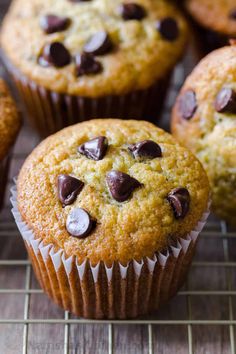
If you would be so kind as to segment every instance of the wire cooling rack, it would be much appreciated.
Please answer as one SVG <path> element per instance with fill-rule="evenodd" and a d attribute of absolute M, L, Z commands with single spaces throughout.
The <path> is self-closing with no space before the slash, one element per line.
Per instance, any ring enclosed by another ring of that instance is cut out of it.
<path fill-rule="evenodd" d="M 9 192 L 6 196 L 5 207 L 0 217 L 0 354 L 59 353 L 65 354 L 78 353 L 94 354 L 116 353 L 123 354 L 162 353 L 166 354 L 171 353 L 183 354 L 204 353 L 220 354 L 235 353 L 236 299 L 236 230 L 229 230 L 225 222 L 211 219 L 201 236 L 196 256 L 185 285 L 178 294 L 171 302 L 158 312 L 149 317 L 125 321 L 94 321 L 77 318 L 67 312 L 64 312 L 51 302 L 39 287 L 35 278 L 22 241 L 19 235 L 10 212 Z M 12 177 L 16 175 L 25 158 L 38 142 L 37 138 L 28 126 L 24 126 L 14 151 L 8 187 L 8 191 L 12 183 Z M 181 64 L 176 70 L 162 124 L 165 127 L 170 112 L 170 108 L 182 82 L 188 66 Z"/>

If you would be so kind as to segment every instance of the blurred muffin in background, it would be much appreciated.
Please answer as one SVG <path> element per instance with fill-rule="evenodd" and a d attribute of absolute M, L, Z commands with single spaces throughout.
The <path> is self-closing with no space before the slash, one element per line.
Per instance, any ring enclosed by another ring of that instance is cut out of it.
<path fill-rule="evenodd" d="M 226 45 L 228 44 L 230 38 L 236 38 L 236 4 L 235 0 L 185 0 L 185 8 L 190 15 L 195 25 L 196 32 L 199 38 L 198 39 L 199 54 L 203 56 L 211 51 Z"/>
<path fill-rule="evenodd" d="M 228 221 L 232 224 L 236 224 L 236 117 L 236 46 L 233 45 L 216 50 L 203 59 L 188 77 L 180 93 L 173 110 L 172 125 L 172 132 L 179 141 L 194 152 L 203 164 L 208 174 L 212 188 L 213 194 L 213 209 L 218 216 Z"/>
<path fill-rule="evenodd" d="M 0 149 L 0 210 L 3 206 L 6 186 L 11 154 L 11 149 L 15 141 L 20 128 L 20 119 L 14 102 L 4 81 L 0 77 L 0 142 L 1 140 Z"/>
<path fill-rule="evenodd" d="M 163 0 L 139 0 L 135 2 L 112 0 L 73 1 L 67 0 L 14 0 L 4 21 L 1 33 L 1 41 L 6 65 L 13 77 L 28 111 L 30 119 L 41 135 L 46 136 L 68 125 L 85 120 L 89 117 L 106 117 L 145 118 L 156 123 L 161 111 L 172 70 L 184 52 L 188 30 L 184 19 L 175 6 Z"/>

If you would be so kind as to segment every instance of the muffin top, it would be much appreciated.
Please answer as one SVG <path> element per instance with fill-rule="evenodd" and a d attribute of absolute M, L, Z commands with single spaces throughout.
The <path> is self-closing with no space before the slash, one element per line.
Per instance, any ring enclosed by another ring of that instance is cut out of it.
<path fill-rule="evenodd" d="M 27 159 L 20 173 L 17 184 L 18 190 L 18 205 L 22 218 L 34 232 L 37 238 L 42 238 L 45 244 L 53 244 L 56 250 L 63 248 L 67 256 L 76 255 L 80 263 L 87 258 L 94 264 L 101 260 L 110 265 L 117 260 L 124 264 L 133 259 L 139 260 L 146 256 L 152 257 L 155 252 L 164 250 L 171 240 L 186 236 L 196 225 L 208 205 L 209 189 L 207 177 L 199 161 L 187 150 L 176 143 L 172 136 L 151 124 L 143 121 L 132 121 L 103 119 L 85 122 L 65 129 L 43 141 Z"/>
<path fill-rule="evenodd" d="M 10 62 L 29 78 L 33 80 L 38 84 L 57 92 L 93 97 L 114 94 L 124 94 L 137 89 L 145 89 L 166 75 L 180 57 L 185 46 L 187 29 L 185 22 L 174 6 L 163 0 L 138 0 L 134 2 L 113 0 L 90 0 L 84 1 L 62 0 L 14 0 L 3 24 L 1 35 L 1 41 L 3 49 Z"/>
<path fill-rule="evenodd" d="M 228 46 L 215 51 L 204 58 L 187 79 L 181 91 L 173 110 L 172 130 L 176 137 L 186 146 L 196 153 L 207 170 L 211 182 L 213 187 L 213 206 L 218 209 L 221 216 L 226 217 L 230 212 L 235 220 L 236 194 L 236 46 Z"/>
<path fill-rule="evenodd" d="M 182 141 L 193 150 L 198 153 L 202 151 L 211 150 L 215 149 L 216 153 L 215 158 L 219 159 L 218 153 L 225 157 L 221 162 L 230 168 L 235 171 L 236 161 L 236 46 L 232 45 L 218 49 L 207 56 L 202 60 L 188 77 L 183 86 L 180 93 L 173 110 L 173 118 L 172 125 L 173 131 L 178 137 Z"/>
<path fill-rule="evenodd" d="M 0 138 L 1 142 L 0 147 L 0 162 L 6 156 L 10 148 L 14 142 L 20 127 L 20 119 L 14 102 L 4 81 L 0 77 Z"/>
<path fill-rule="evenodd" d="M 231 36 L 236 36 L 236 4 L 235 0 L 190 0 L 186 0 L 186 7 L 189 12 L 194 19 L 203 26 L 217 32 Z"/>

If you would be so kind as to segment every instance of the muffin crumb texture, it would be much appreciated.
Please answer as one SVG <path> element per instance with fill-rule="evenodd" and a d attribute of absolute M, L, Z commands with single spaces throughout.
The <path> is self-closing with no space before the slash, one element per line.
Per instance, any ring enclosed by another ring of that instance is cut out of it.
<path fill-rule="evenodd" d="M 185 47 L 187 35 L 187 27 L 185 21 L 174 5 L 162 0 L 138 0 L 133 3 L 127 1 L 109 0 L 71 1 L 67 0 L 14 0 L 3 23 L 1 34 L 1 44 L 7 59 L 25 76 L 40 85 L 50 90 L 60 93 L 90 97 L 125 94 L 135 90 L 142 90 L 151 86 L 166 76 L 181 56 Z"/>
<path fill-rule="evenodd" d="M 235 0 L 219 0 L 215 1 L 209 0 L 186 0 L 186 7 L 189 12 L 194 19 L 200 24 L 206 28 L 210 29 L 219 33 L 224 34 L 230 36 L 236 36 L 236 4 Z"/>
<path fill-rule="evenodd" d="M 3 160 L 6 156 L 14 142 L 17 134 L 20 128 L 20 120 L 17 109 L 8 89 L 6 85 L 2 79 L 0 79 L 0 138 L 1 142 L 0 147 L 0 160 Z"/>
<path fill-rule="evenodd" d="M 213 52 L 205 58 L 202 61 L 194 70 L 187 79 L 181 91 L 176 103 L 173 111 L 172 130 L 176 138 L 184 145 L 192 150 L 198 157 L 203 164 L 208 174 L 209 179 L 211 183 L 213 194 L 213 207 L 216 214 L 234 224 L 236 223 L 235 213 L 236 207 L 236 69 L 236 46 L 225 47 Z M 185 112 L 192 112 L 187 118 Z M 189 96 L 189 92 L 195 93 L 193 101 L 193 94 Z"/>
<path fill-rule="evenodd" d="M 20 173 L 17 184 L 18 192 L 18 206 L 23 219 L 33 231 L 36 237 L 43 239 L 44 244 L 53 244 L 56 250 L 63 249 L 68 257 L 76 255 L 80 264 L 88 257 L 93 265 L 102 260 L 109 266 L 116 260 L 124 264 L 133 259 L 140 260 L 144 257 L 152 257 L 156 251 L 164 251 L 170 241 L 174 242 L 179 237 L 185 237 L 196 225 L 207 208 L 209 196 L 209 187 L 206 175 L 200 163 L 189 151 L 177 144 L 172 136 L 151 124 L 143 121 L 127 121 L 103 119 L 85 122 L 65 129 L 43 141 L 27 159 Z"/>

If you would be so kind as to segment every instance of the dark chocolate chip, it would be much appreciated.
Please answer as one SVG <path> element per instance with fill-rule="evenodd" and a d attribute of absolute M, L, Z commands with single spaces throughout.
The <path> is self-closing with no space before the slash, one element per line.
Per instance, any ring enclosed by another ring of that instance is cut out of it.
<path fill-rule="evenodd" d="M 74 208 L 69 214 L 67 218 L 66 225 L 67 230 L 71 236 L 72 236 L 80 238 L 84 238 L 88 236 L 96 226 L 96 221 L 91 217 L 87 211 L 81 208 Z"/>
<path fill-rule="evenodd" d="M 102 160 L 106 153 L 108 147 L 108 143 L 107 138 L 103 136 L 100 136 L 86 142 L 78 147 L 78 152 L 84 155 L 88 158 L 95 160 L 95 161 Z"/>
<path fill-rule="evenodd" d="M 183 118 L 187 120 L 191 119 L 194 115 L 197 109 L 197 104 L 196 95 L 194 91 L 192 90 L 186 90 L 181 96 L 179 100 L 179 110 L 182 117 Z"/>
<path fill-rule="evenodd" d="M 70 19 L 66 17 L 61 17 L 51 14 L 41 17 L 40 21 L 40 25 L 44 32 L 48 34 L 54 33 L 56 32 L 63 31 L 68 28 L 68 27 L 70 23 Z"/>
<path fill-rule="evenodd" d="M 233 20 L 236 20 L 236 7 L 235 9 L 231 10 L 229 14 L 229 18 Z"/>
<path fill-rule="evenodd" d="M 98 73 L 102 71 L 102 64 L 96 60 L 95 59 L 93 55 L 94 54 L 83 53 L 82 54 L 78 54 L 75 59 L 76 63 L 76 65 L 77 75 L 79 76 Z"/>
<path fill-rule="evenodd" d="M 68 175 L 63 174 L 58 176 L 57 181 L 58 196 L 60 201 L 62 202 L 64 206 L 72 204 L 76 199 L 78 195 L 82 189 L 84 185 L 84 183 L 78 179 L 69 175 Z"/>
<path fill-rule="evenodd" d="M 236 91 L 230 88 L 222 88 L 217 95 L 214 104 L 216 111 L 220 113 L 232 113 L 232 114 L 236 113 Z"/>
<path fill-rule="evenodd" d="M 167 198 L 174 212 L 175 218 L 177 219 L 181 219 L 185 217 L 189 210 L 190 200 L 190 195 L 187 189 L 185 188 L 179 187 L 181 188 L 176 188 L 171 191 L 168 195 Z"/>
<path fill-rule="evenodd" d="M 145 140 L 140 142 L 129 146 L 128 148 L 136 160 L 137 159 L 143 159 L 141 158 L 153 159 L 158 157 L 162 157 L 162 152 L 160 147 L 158 144 L 151 140 Z"/>
<path fill-rule="evenodd" d="M 165 40 L 173 41 L 177 39 L 179 35 L 179 28 L 177 23 L 176 20 L 170 17 L 169 17 L 161 19 L 157 23 L 157 29 Z"/>
<path fill-rule="evenodd" d="M 121 4 L 119 8 L 119 11 L 121 15 L 124 20 L 142 20 L 146 15 L 145 9 L 140 5 L 135 3 L 127 3 L 125 4 Z"/>
<path fill-rule="evenodd" d="M 39 58 L 39 64 L 43 66 L 48 66 L 52 65 L 56 67 L 63 67 L 69 64 L 71 60 L 71 57 L 69 52 L 63 44 L 59 42 L 54 42 L 44 46 L 41 56 Z"/>
<path fill-rule="evenodd" d="M 110 192 L 112 196 L 115 200 L 119 202 L 123 202 L 129 199 L 135 189 L 141 187 L 142 185 L 139 181 L 125 173 L 118 171 L 114 171 L 114 170 L 107 173 L 106 177 L 106 181 Z"/>
<path fill-rule="evenodd" d="M 101 55 L 109 53 L 112 49 L 113 48 L 113 44 L 108 33 L 105 31 L 99 31 L 89 39 L 89 41 L 85 44 L 84 48 L 84 52 L 89 53 L 95 55 Z"/>

